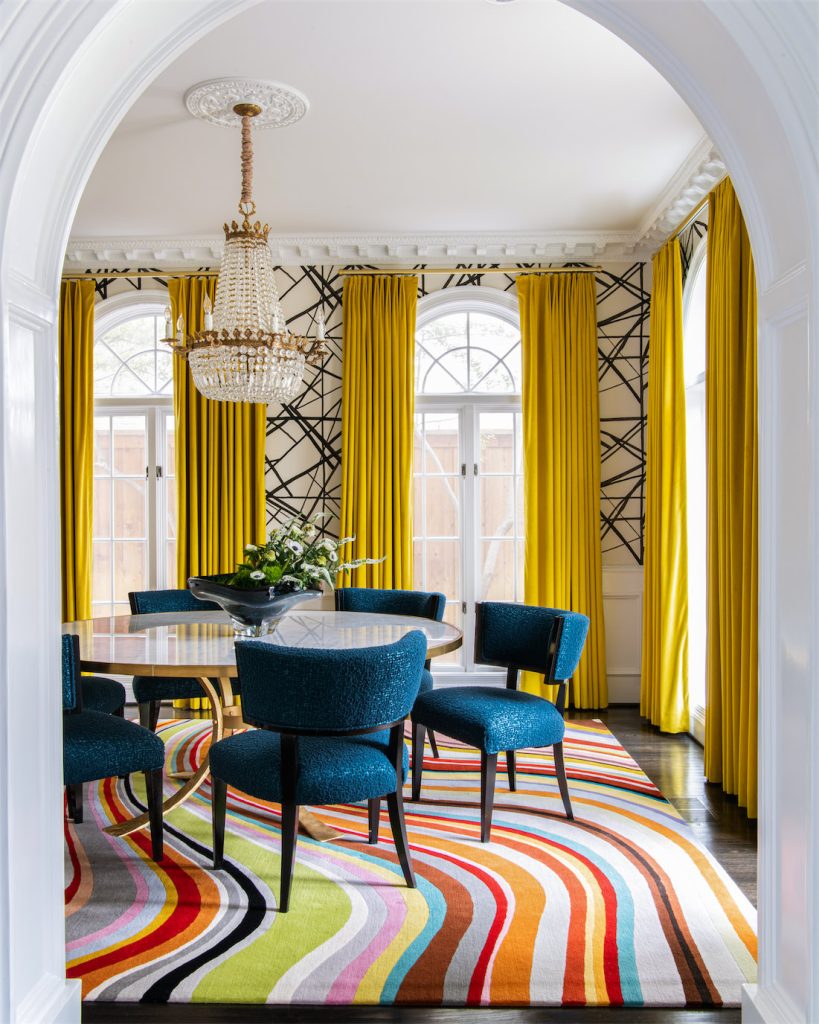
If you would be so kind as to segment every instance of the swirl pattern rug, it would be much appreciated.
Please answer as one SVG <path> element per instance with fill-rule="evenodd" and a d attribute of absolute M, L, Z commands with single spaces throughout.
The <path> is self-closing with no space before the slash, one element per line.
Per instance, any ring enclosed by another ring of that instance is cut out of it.
<path fill-rule="evenodd" d="M 279 878 L 279 809 L 229 790 L 225 870 L 210 870 L 210 790 L 207 784 L 188 803 L 166 816 L 165 862 L 153 864 L 147 834 L 115 839 L 100 830 L 144 808 L 142 776 L 87 785 L 84 824 L 66 826 L 67 976 L 81 979 L 84 999 L 108 1001 L 315 1004 L 738 1006 L 743 983 L 756 980 L 755 912 L 749 902 L 610 732 L 598 721 L 569 724 L 564 748 L 576 821 L 565 820 L 549 751 L 518 753 L 518 792 L 510 793 L 499 769 L 491 844 L 479 843 L 479 761 L 475 751 L 440 740 L 442 759 L 426 758 L 421 804 L 406 803 L 409 838 L 419 889 L 405 888 L 383 808 L 379 846 L 368 846 L 366 806 L 320 808 L 319 817 L 345 833 L 345 840 L 322 844 L 300 836 L 290 911 L 276 913 Z M 196 765 L 208 747 L 209 729 L 202 722 L 170 722 L 160 727 L 172 769 Z"/>

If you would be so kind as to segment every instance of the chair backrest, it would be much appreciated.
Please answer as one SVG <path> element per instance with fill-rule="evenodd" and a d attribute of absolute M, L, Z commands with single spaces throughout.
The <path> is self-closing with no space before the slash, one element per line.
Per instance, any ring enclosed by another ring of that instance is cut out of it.
<path fill-rule="evenodd" d="M 335 590 L 335 606 L 337 611 L 364 612 L 402 615 L 427 618 L 442 622 L 445 611 L 446 601 L 445 595 L 437 592 L 428 592 L 388 589 L 360 588 L 343 588 Z"/>
<path fill-rule="evenodd" d="M 219 606 L 214 602 L 202 601 L 195 597 L 189 589 L 166 589 L 147 591 L 129 592 L 128 596 L 132 614 L 151 614 L 167 612 L 186 612 L 219 610 Z"/>
<path fill-rule="evenodd" d="M 502 602 L 484 602 L 477 605 L 475 658 L 477 663 L 490 664 L 537 672 L 557 681 L 569 679 L 574 672 L 581 656 L 589 626 L 589 618 L 583 614 L 557 609 Z M 550 652 L 550 643 L 557 620 L 562 620 L 559 642 L 553 658 Z"/>
<path fill-rule="evenodd" d="M 81 711 L 80 668 L 79 639 L 76 635 L 62 634 L 62 693 L 63 711 L 72 712 Z"/>
<path fill-rule="evenodd" d="M 265 638 L 235 643 L 238 677 L 241 684 L 243 719 L 250 724 L 279 731 L 309 735 L 366 732 L 401 720 L 409 713 L 417 696 L 426 652 L 426 638 L 421 631 L 413 630 L 394 643 L 382 646 L 341 650 L 282 647 Z"/>

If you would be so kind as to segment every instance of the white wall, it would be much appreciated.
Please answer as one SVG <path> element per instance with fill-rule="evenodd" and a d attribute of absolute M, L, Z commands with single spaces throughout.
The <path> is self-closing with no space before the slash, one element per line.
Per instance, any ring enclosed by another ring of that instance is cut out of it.
<path fill-rule="evenodd" d="M 56 453 L 56 298 L 61 257 L 78 197 L 91 167 L 117 121 L 152 77 L 191 42 L 252 0 L 168 0 L 161 4 L 143 0 L 6 0 L 0 9 L 3 81 L 0 85 L 0 667 L 0 889 L 0 1020 L 79 1020 L 78 990 L 63 981 L 58 615 L 59 576 Z M 693 108 L 724 155 L 744 209 L 756 258 L 760 291 L 761 551 L 761 683 L 760 978 L 745 1007 L 747 1020 L 819 1021 L 819 753 L 819 684 L 814 637 L 819 636 L 818 562 L 815 530 L 819 477 L 819 364 L 816 333 L 817 269 L 817 7 L 802 0 L 781 4 L 756 0 L 660 4 L 647 0 L 575 0 L 575 5 L 610 27 L 655 63 Z M 36 553 L 38 573 L 21 564 L 24 552 Z"/>

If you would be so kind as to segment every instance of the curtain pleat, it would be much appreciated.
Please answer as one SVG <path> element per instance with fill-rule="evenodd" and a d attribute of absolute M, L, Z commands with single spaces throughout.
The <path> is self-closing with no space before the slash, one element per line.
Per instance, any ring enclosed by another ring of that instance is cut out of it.
<path fill-rule="evenodd" d="M 387 556 L 383 563 L 361 567 L 339 583 L 382 588 L 411 589 L 413 577 L 412 550 L 412 466 L 414 419 L 414 356 L 418 277 L 371 276 L 347 277 L 343 293 L 342 453 L 341 536 L 356 538 L 342 553 L 345 559 Z"/>
<path fill-rule="evenodd" d="M 663 731 L 675 734 L 689 730 L 688 687 L 688 576 L 685 389 L 683 359 L 682 272 L 679 240 L 675 238 L 664 245 L 653 259 L 653 274 L 649 347 L 646 464 L 645 542 L 640 713 Z"/>
<path fill-rule="evenodd" d="M 63 281 L 60 292 L 59 379 L 61 520 L 62 618 L 64 622 L 90 618 L 91 609 L 94 385 L 93 367 L 95 282 L 91 280 Z"/>
<path fill-rule="evenodd" d="M 242 559 L 245 544 L 263 542 L 266 534 L 264 467 L 265 463 L 266 405 L 258 404 L 209 401 L 196 390 L 186 359 L 174 354 L 175 463 L 177 487 L 177 586 L 185 587 L 189 576 L 232 571 Z M 189 333 L 203 328 L 202 304 L 206 293 L 214 302 L 216 285 L 214 278 L 171 279 L 169 287 L 173 323 L 181 312 Z"/>
<path fill-rule="evenodd" d="M 758 434 L 757 429 L 757 326 L 755 273 L 750 245 L 741 210 L 730 180 L 726 180 L 716 187 L 710 196 L 708 238 L 706 412 L 708 542 L 707 561 L 708 601 L 707 613 L 705 773 L 709 781 L 721 783 L 724 791 L 735 796 L 751 818 L 757 815 Z"/>
<path fill-rule="evenodd" d="M 517 281 L 522 336 L 525 547 L 524 575 L 526 604 L 563 608 L 586 614 L 592 620 L 584 652 L 574 678 L 571 697 L 576 708 L 607 706 L 607 683 L 603 610 L 600 520 L 600 439 L 595 286 L 593 274 L 520 275 Z M 543 693 L 542 678 L 525 672 L 521 685 L 532 692 Z"/>

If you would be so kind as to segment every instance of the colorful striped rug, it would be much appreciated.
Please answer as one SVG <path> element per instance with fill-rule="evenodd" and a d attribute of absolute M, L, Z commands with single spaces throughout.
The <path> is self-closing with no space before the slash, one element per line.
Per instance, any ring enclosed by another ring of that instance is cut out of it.
<path fill-rule="evenodd" d="M 290 912 L 276 913 L 279 878 L 278 808 L 230 792 L 225 871 L 210 871 L 210 792 L 208 787 L 166 819 L 166 859 L 160 867 L 150 860 L 147 836 L 113 839 L 100 829 L 144 806 L 140 775 L 133 785 L 114 779 L 88 786 L 85 824 L 66 828 L 67 975 L 82 980 L 84 999 L 157 1002 L 503 1005 L 600 1005 L 663 1006 L 739 1004 L 742 983 L 756 979 L 754 909 L 610 732 L 597 721 L 570 725 L 565 749 L 576 822 L 564 819 L 550 753 L 520 752 L 517 793 L 510 794 L 499 771 L 491 845 L 479 843 L 479 764 L 475 751 L 443 743 L 439 762 L 427 757 L 422 804 L 406 804 L 409 836 L 419 889 L 404 888 L 384 812 L 379 846 L 368 846 L 365 806 L 320 809 L 321 817 L 348 837 L 328 845 L 300 838 Z M 171 722 L 162 727 L 170 761 L 176 769 L 196 762 L 207 747 L 208 729 L 200 722 Z"/>

